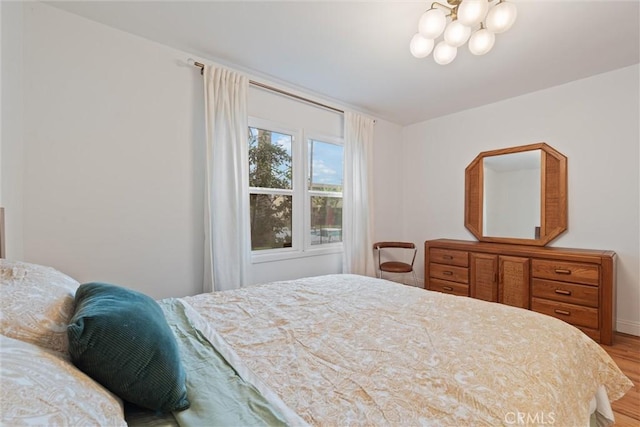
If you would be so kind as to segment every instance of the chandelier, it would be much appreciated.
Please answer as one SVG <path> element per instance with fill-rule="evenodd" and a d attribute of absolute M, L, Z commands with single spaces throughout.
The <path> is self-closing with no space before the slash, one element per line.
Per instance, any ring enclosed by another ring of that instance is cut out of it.
<path fill-rule="evenodd" d="M 441 65 L 446 65 L 453 61 L 457 54 L 457 49 L 468 41 L 468 46 L 471 53 L 475 55 L 484 55 L 491 50 L 495 42 L 495 34 L 507 31 L 515 21 L 517 14 L 515 4 L 500 0 L 497 4 L 491 5 L 492 0 L 447 0 L 449 6 L 436 2 L 432 3 L 431 8 L 421 15 L 418 25 L 418 31 L 410 41 L 410 51 L 415 58 L 423 58 L 427 56 L 433 51 L 434 61 Z M 436 44 L 436 40 L 444 31 L 444 39 Z M 447 26 L 447 16 L 450 20 Z"/>

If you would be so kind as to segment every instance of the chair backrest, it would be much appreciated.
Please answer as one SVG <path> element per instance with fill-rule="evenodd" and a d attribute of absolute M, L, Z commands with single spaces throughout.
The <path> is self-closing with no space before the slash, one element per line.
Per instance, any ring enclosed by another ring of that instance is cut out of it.
<path fill-rule="evenodd" d="M 379 250 L 377 249 L 388 248 L 398 248 L 411 249 L 415 249 L 415 244 L 410 242 L 388 242 L 384 241 L 386 242 L 378 242 L 373 245 L 374 249 Z"/>
<path fill-rule="evenodd" d="M 373 248 L 374 250 L 378 250 L 378 264 L 380 265 L 381 261 L 380 252 L 381 249 L 408 249 L 413 250 L 413 256 L 410 264 L 412 268 L 416 258 L 417 250 L 415 244 L 411 242 L 382 241 L 384 242 L 378 242 L 374 243 Z"/>

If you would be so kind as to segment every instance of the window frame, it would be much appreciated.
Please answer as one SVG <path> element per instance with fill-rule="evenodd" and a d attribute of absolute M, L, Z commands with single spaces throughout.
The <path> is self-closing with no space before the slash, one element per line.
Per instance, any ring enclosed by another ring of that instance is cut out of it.
<path fill-rule="evenodd" d="M 343 138 L 332 136 L 277 122 L 270 120 L 249 116 L 248 121 L 248 127 L 257 128 L 292 136 L 291 154 L 292 158 L 292 189 L 273 189 L 248 186 L 248 195 L 255 194 L 289 195 L 293 196 L 292 205 L 292 246 L 288 248 L 279 248 L 256 250 L 251 250 L 251 260 L 253 264 L 306 257 L 333 254 L 343 252 L 343 241 L 318 245 L 311 245 L 310 233 L 311 229 L 311 196 L 316 195 L 330 197 L 342 197 L 342 193 L 315 191 L 310 191 L 308 187 L 309 161 L 308 144 L 311 139 L 344 147 Z M 251 235 L 249 222 L 249 235 Z"/>

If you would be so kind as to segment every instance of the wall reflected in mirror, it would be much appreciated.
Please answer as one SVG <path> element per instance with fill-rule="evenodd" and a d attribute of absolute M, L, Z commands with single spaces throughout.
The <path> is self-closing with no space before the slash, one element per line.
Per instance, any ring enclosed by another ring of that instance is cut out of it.
<path fill-rule="evenodd" d="M 567 157 L 544 142 L 532 144 L 481 152 L 465 169 L 465 226 L 479 241 L 486 242 L 544 246 L 567 230 Z"/>
<path fill-rule="evenodd" d="M 528 151 L 484 157 L 483 162 L 484 188 L 483 213 L 483 229 L 485 235 L 497 237 L 505 237 L 529 239 L 537 239 L 539 235 L 541 218 L 541 149 Z"/>

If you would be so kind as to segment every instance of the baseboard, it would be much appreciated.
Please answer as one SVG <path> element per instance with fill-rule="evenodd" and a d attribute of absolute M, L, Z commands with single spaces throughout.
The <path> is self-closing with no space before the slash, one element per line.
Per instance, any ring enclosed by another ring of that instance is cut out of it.
<path fill-rule="evenodd" d="M 619 332 L 637 336 L 640 336 L 640 322 L 627 321 L 623 320 L 618 320 L 616 323 L 616 330 Z"/>

